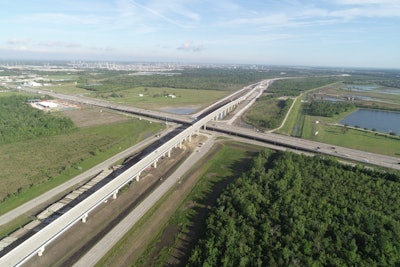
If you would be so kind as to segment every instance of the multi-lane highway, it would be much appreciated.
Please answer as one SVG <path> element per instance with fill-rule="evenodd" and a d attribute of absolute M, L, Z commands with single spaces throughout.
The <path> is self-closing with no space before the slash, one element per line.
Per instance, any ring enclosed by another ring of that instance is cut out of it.
<path fill-rule="evenodd" d="M 207 126 L 208 129 L 226 133 L 273 144 L 297 150 L 334 156 L 347 160 L 357 162 L 364 164 L 369 164 L 384 167 L 400 170 L 400 158 L 394 157 L 347 148 L 346 147 L 334 146 L 327 144 L 279 134 L 258 132 L 251 129 L 235 127 L 224 124 L 226 123 L 214 122 L 211 125 Z"/>
<path fill-rule="evenodd" d="M 48 245 L 74 225 L 81 220 L 86 222 L 86 219 L 93 210 L 107 200 L 111 196 L 115 197 L 120 189 L 134 179 L 139 180 L 140 174 L 152 164 L 155 168 L 159 158 L 169 154 L 173 148 L 180 146 L 183 141 L 190 139 L 193 134 L 199 133 L 199 130 L 210 121 L 220 117 L 236 106 L 250 95 L 256 90 L 256 86 L 237 97 L 218 107 L 214 108 L 212 112 L 207 112 L 207 115 L 200 119 L 196 119 L 196 121 L 178 134 L 157 148 L 151 153 L 147 155 L 107 184 L 72 208 L 53 222 L 48 225 L 12 250 L 0 259 L 1 266 L 18 266 L 23 264 L 36 254 L 42 255 Z"/>
<path fill-rule="evenodd" d="M 116 194 L 122 187 L 133 179 L 139 177 L 141 172 L 149 166 L 157 163 L 158 158 L 169 154 L 172 149 L 178 146 L 185 140 L 190 139 L 191 135 L 198 133 L 200 129 L 206 126 L 209 129 L 269 143 L 294 149 L 304 151 L 327 154 L 347 159 L 396 169 L 400 169 L 397 158 L 379 155 L 341 147 L 335 147 L 321 143 L 270 133 L 261 133 L 249 129 L 239 128 L 216 122 L 214 121 L 225 115 L 243 101 L 256 97 L 254 94 L 256 90 L 265 90 L 271 81 L 264 81 L 243 89 L 239 94 L 235 93 L 230 99 L 228 98 L 201 114 L 196 115 L 195 121 L 184 130 L 135 164 L 116 178 L 60 217 L 4 256 L 0 260 L 0 266 L 17 266 L 22 264 L 35 255 L 43 253 L 46 247 L 54 240 L 63 233 L 69 229 L 72 225 L 81 220 L 85 220 L 92 210 L 112 196 Z M 55 94 L 54 97 L 60 97 L 74 101 L 85 102 L 91 104 L 116 109 L 122 111 L 145 114 L 138 109 L 133 109 L 117 106 L 111 106 L 107 103 L 101 101 L 86 99 L 82 100 L 80 97 Z M 172 115 L 149 112 L 148 116 L 162 118 L 168 117 L 171 119 L 185 123 L 191 122 L 191 118 Z"/>

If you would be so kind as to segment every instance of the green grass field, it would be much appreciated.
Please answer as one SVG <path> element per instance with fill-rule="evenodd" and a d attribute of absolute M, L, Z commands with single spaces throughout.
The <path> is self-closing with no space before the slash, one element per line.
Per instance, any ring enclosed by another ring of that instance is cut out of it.
<path fill-rule="evenodd" d="M 80 88 L 76 87 L 75 82 L 62 82 L 64 83 L 57 84 L 50 86 L 43 87 L 44 90 L 51 91 L 64 94 L 84 94 L 89 92 L 90 91 Z"/>
<path fill-rule="evenodd" d="M 99 126 L 82 128 L 68 134 L 64 134 L 5 145 L 0 146 L 0 167 L 2 171 L 0 175 L 0 195 L 2 199 L 6 198 L 0 205 L 0 215 L 8 211 L 62 183 L 123 150 L 135 144 L 146 137 L 159 131 L 163 126 L 157 123 L 150 124 L 148 121 L 133 119 L 126 122 Z"/>
<path fill-rule="evenodd" d="M 400 157 L 400 138 L 364 130 L 362 129 L 351 129 L 324 123 L 323 121 L 317 124 L 314 122 L 320 118 L 318 118 L 311 116 L 306 116 L 304 127 L 303 135 L 302 137 L 307 139 L 334 145 L 342 146 L 385 155 Z M 314 134 L 318 131 L 317 135 Z"/>
<path fill-rule="evenodd" d="M 165 87 L 139 87 L 121 91 L 115 94 L 120 96 L 112 97 L 113 93 L 97 93 L 90 95 L 99 98 L 106 98 L 107 101 L 128 105 L 151 109 L 158 109 L 162 107 L 170 107 L 193 106 L 199 107 L 199 108 L 207 106 L 213 102 L 218 100 L 229 94 L 229 91 L 206 90 L 192 89 L 166 88 Z M 174 98 L 170 97 L 167 95 L 172 95 L 177 96 Z"/>
<path fill-rule="evenodd" d="M 149 109 L 159 109 L 163 107 L 171 107 L 194 106 L 199 109 L 207 106 L 231 93 L 230 91 L 216 90 L 208 90 L 192 89 L 178 88 L 156 87 L 136 87 L 126 90 L 120 90 L 116 92 L 96 92 L 76 87 L 74 83 L 63 83 L 62 85 L 50 86 L 43 88 L 43 89 L 60 93 L 69 94 L 81 94 L 87 97 L 97 98 L 106 100 L 115 103 Z M 168 95 L 175 95 L 177 98 L 168 97 Z"/>

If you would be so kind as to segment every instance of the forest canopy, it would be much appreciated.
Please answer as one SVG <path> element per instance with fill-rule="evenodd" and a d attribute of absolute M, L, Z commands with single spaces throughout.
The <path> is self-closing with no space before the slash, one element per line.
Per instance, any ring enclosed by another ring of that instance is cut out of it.
<path fill-rule="evenodd" d="M 48 136 L 55 135 L 70 129 L 74 128 L 74 124 L 70 118 L 57 116 L 35 109 L 25 103 L 28 98 L 24 96 L 13 95 L 8 97 L 0 97 L 0 144 L 5 143 L 11 143 L 31 139 L 37 137 Z"/>
<path fill-rule="evenodd" d="M 205 233 L 192 252 L 187 266 L 398 266 L 400 262 L 400 187 L 400 174 L 343 165 L 332 159 L 325 159 L 319 156 L 311 157 L 285 152 L 270 154 L 264 151 L 255 160 L 250 171 L 230 185 L 220 197 L 208 218 Z"/>
<path fill-rule="evenodd" d="M 308 106 L 308 112 L 310 115 L 317 116 L 332 117 L 335 115 L 348 111 L 352 109 L 356 109 L 354 103 L 344 102 L 321 101 L 312 101 Z"/>

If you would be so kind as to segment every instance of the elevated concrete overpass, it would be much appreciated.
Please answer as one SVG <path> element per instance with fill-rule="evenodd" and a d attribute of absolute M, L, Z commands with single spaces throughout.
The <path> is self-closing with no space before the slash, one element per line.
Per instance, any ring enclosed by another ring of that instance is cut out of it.
<path fill-rule="evenodd" d="M 191 139 L 192 135 L 199 134 L 200 128 L 205 128 L 208 122 L 224 118 L 232 110 L 261 86 L 267 87 L 269 83 L 264 81 L 257 84 L 250 90 L 235 99 L 231 99 L 221 106 L 200 119 L 196 119 L 194 123 L 146 156 L 140 160 L 134 165 L 122 173 L 117 177 L 61 216 L 25 241 L 5 255 L 0 260 L 0 266 L 19 266 L 23 264 L 35 255 L 42 255 L 48 245 L 79 221 L 86 222 L 90 212 L 103 203 L 110 197 L 116 198 L 120 189 L 135 179 L 139 181 L 141 173 L 150 166 L 157 167 L 157 162 L 160 158 L 165 156 L 169 157 L 172 149 L 181 147 L 183 142 Z"/>
<path fill-rule="evenodd" d="M 398 158 L 379 155 L 341 147 L 334 147 L 325 144 L 292 137 L 279 135 L 270 133 L 265 134 L 252 130 L 233 127 L 226 124 L 222 125 L 215 121 L 223 118 L 239 104 L 253 94 L 256 90 L 265 88 L 269 85 L 270 79 L 256 84 L 245 92 L 235 99 L 226 99 L 220 107 L 216 106 L 211 112 L 205 114 L 201 114 L 190 126 L 143 158 L 133 166 L 128 169 L 106 185 L 53 222 L 31 237 L 14 249 L 0 259 L 0 266 L 20 266 L 32 257 L 36 255 L 42 255 L 49 244 L 79 221 L 85 222 L 92 211 L 111 197 L 116 198 L 119 190 L 134 179 L 139 180 L 142 172 L 150 166 L 156 167 L 160 157 L 169 156 L 172 150 L 181 146 L 184 141 L 190 140 L 193 135 L 198 134 L 201 128 L 206 128 L 227 133 L 241 136 L 291 148 L 306 151 L 310 151 L 318 153 L 330 154 L 350 160 L 354 160 L 365 163 L 378 165 L 400 170 L 399 160 Z"/>

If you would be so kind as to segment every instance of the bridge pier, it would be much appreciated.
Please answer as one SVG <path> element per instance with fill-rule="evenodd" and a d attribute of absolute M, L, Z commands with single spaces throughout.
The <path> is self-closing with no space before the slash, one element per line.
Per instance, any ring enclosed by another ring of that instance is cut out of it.
<path fill-rule="evenodd" d="M 82 223 L 86 223 L 88 215 L 89 214 L 85 213 L 82 218 Z"/>
<path fill-rule="evenodd" d="M 171 156 L 171 150 L 173 149 L 170 149 L 169 151 L 168 149 L 167 156 L 169 159 Z"/>
<path fill-rule="evenodd" d="M 114 191 L 113 195 L 113 199 L 116 199 L 117 198 L 118 190 L 117 190 L 115 191 Z"/>
<path fill-rule="evenodd" d="M 45 247 L 44 246 L 40 248 L 37 253 L 40 258 L 43 254 L 45 250 Z"/>
<path fill-rule="evenodd" d="M 135 178 L 138 183 L 140 178 L 141 173 L 140 171 L 136 176 Z"/>
<path fill-rule="evenodd" d="M 153 167 L 156 168 L 157 168 L 157 163 L 158 159 L 153 162 Z"/>

